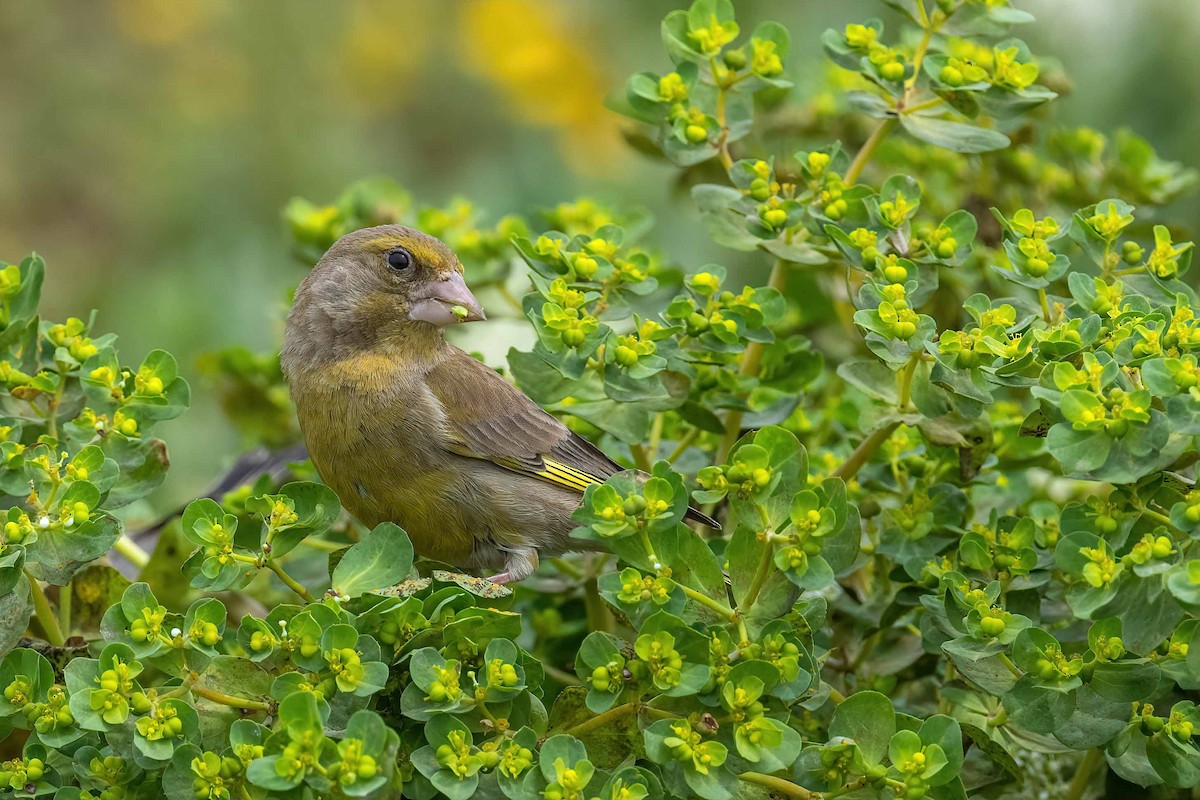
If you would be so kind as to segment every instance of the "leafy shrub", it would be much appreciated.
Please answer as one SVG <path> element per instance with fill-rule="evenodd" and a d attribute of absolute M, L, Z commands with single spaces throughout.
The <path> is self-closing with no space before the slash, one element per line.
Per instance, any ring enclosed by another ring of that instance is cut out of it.
<path fill-rule="evenodd" d="M 677 165 L 716 244 L 771 260 L 766 286 L 745 286 L 716 264 L 682 272 L 642 240 L 651 223 L 644 213 L 584 199 L 548 210 L 540 224 L 514 215 L 484 226 L 468 201 L 424 207 L 388 180 L 359 182 L 328 206 L 295 199 L 285 211 L 299 258 L 309 264 L 342 233 L 379 222 L 408 222 L 447 240 L 462 257 L 473 287 L 533 325 L 534 346 L 509 352 L 508 372 L 535 400 L 651 477 L 622 474 L 585 491 L 573 535 L 612 554 L 556 559 L 515 592 L 415 557 L 404 531 L 391 524 L 360 532 L 323 485 L 269 477 L 190 504 L 147 558 L 113 512 L 152 491 L 166 468 L 165 448 L 148 430 L 186 407 L 189 391 L 169 355 L 155 351 L 136 370 L 119 366 L 112 340 L 78 319 L 51 326 L 35 316 L 44 265 L 35 257 L 0 270 L 1 486 L 10 503 L 0 561 L 0 718 L 10 739 L 0 783 L 11 795 L 102 798 L 410 797 L 639 800 L 664 797 L 959 798 L 1030 792 L 1080 799 L 1102 775 L 1110 798 L 1200 786 L 1199 722 L 1200 496 L 1194 481 L 1200 423 L 1200 321 L 1186 276 L 1193 250 L 1155 211 L 1195 184 L 1195 173 L 1163 161 L 1135 134 L 1052 128 L 1044 108 L 1067 83 L 1008 33 L 1032 18 L 1001 0 L 891 0 L 902 35 L 888 38 L 879 19 L 850 24 L 820 37 L 834 68 L 807 102 L 786 103 L 789 32 L 767 21 L 742 37 L 729 0 L 700 0 L 665 17 L 661 33 L 673 71 L 633 76 L 620 109 L 640 123 L 630 142 Z M 296 440 L 276 357 L 233 350 L 208 362 L 246 440 L 280 446 Z M 682 523 L 689 499 L 719 513 L 726 532 L 695 531 Z M 113 548 L 143 573 L 133 585 L 98 560 Z"/>

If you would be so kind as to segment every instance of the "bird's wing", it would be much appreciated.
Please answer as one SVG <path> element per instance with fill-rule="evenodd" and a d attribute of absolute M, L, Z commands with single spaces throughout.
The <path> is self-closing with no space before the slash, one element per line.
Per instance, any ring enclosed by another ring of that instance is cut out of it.
<path fill-rule="evenodd" d="M 567 428 L 493 370 L 464 352 L 455 350 L 452 355 L 427 374 L 425 383 L 440 403 L 452 436 L 447 448 L 460 455 L 490 461 L 509 470 L 581 493 L 590 485 L 601 482 L 624 469 L 590 442 Z M 689 506 L 686 518 L 718 530 L 722 527 L 714 520 Z"/>
<path fill-rule="evenodd" d="M 539 407 L 523 393 L 481 362 L 459 351 L 430 371 L 426 378 L 427 387 L 440 402 L 451 433 L 450 449 L 459 455 L 491 461 L 507 469 L 582 493 L 588 485 L 599 482 L 624 469 L 585 439 L 579 436 Z"/>

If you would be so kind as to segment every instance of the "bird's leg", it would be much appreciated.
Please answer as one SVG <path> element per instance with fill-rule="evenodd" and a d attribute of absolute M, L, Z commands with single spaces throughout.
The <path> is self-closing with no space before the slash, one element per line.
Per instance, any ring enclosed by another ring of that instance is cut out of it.
<path fill-rule="evenodd" d="M 539 556 L 535 549 L 530 548 L 510 551 L 507 556 L 504 571 L 487 579 L 493 583 L 502 584 L 517 583 L 530 576 L 537 568 L 539 564 Z"/>

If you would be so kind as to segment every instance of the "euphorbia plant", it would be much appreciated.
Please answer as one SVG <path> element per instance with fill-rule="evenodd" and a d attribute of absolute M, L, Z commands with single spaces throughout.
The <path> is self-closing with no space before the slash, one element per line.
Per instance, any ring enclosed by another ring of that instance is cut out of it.
<path fill-rule="evenodd" d="M 715 245 L 759 254 L 771 276 L 754 287 L 716 263 L 680 268 L 648 244 L 646 215 L 586 198 L 554 207 L 537 222 L 512 215 L 487 226 L 467 201 L 424 207 L 385 179 L 355 184 L 330 206 L 294 200 L 285 211 L 300 259 L 309 264 L 340 235 L 363 225 L 405 221 L 449 241 L 490 306 L 532 322 L 535 345 L 508 353 L 507 373 L 537 401 L 648 477 L 621 474 L 584 492 L 573 535 L 593 554 L 556 559 L 514 592 L 418 558 L 396 525 L 361 531 L 300 464 L 282 486 L 269 476 L 189 506 L 146 563 L 109 512 L 152 489 L 166 461 L 146 427 L 183 409 L 188 392 L 169 357 L 155 352 L 133 371 L 78 319 L 53 327 L 35 320 L 39 260 L 0 271 L 5 426 L 0 484 L 12 505 L 4 528 L 0 715 L 13 732 L 2 783 L 17 796 L 219 798 L 380 797 L 640 800 L 659 797 L 962 798 L 1039 791 L 1076 800 L 1100 789 L 1109 797 L 1178 796 L 1200 784 L 1197 727 L 1200 495 L 1194 484 L 1200 412 L 1200 324 L 1187 274 L 1193 248 L 1157 211 L 1196 181 L 1133 134 L 1055 129 L 1045 110 L 1062 84 L 1012 32 L 1033 18 L 1000 0 L 892 0 L 897 37 L 878 20 L 852 21 L 819 37 L 833 65 L 817 96 L 787 101 L 788 31 L 767 21 L 743 35 L 728 0 L 699 0 L 662 21 L 668 69 L 632 76 L 621 108 L 639 124 L 629 138 L 678 166 Z M 214 359 L 245 438 L 278 446 L 294 439 L 275 357 L 232 350 Z M 85 566 L 114 546 L 146 571 L 131 585 L 104 565 Z M 720 516 L 722 534 L 683 524 L 689 500 Z"/>

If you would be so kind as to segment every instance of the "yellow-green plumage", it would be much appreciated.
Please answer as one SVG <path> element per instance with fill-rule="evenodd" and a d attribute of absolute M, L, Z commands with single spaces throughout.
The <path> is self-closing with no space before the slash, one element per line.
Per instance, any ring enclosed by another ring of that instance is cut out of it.
<path fill-rule="evenodd" d="M 621 467 L 542 410 L 498 374 L 443 339 L 441 326 L 464 320 L 453 304 L 481 311 L 461 280 L 461 264 L 441 242 L 408 228 L 385 226 L 352 233 L 335 244 L 300 286 L 288 322 L 282 360 L 313 464 L 350 512 L 367 526 L 390 520 L 406 528 L 419 554 L 470 569 L 502 569 L 501 579 L 520 580 L 536 568 L 539 553 L 557 554 L 578 545 L 569 536 L 572 515 L 585 488 L 619 471 Z M 397 272 L 386 260 L 400 249 L 412 264 Z"/>

